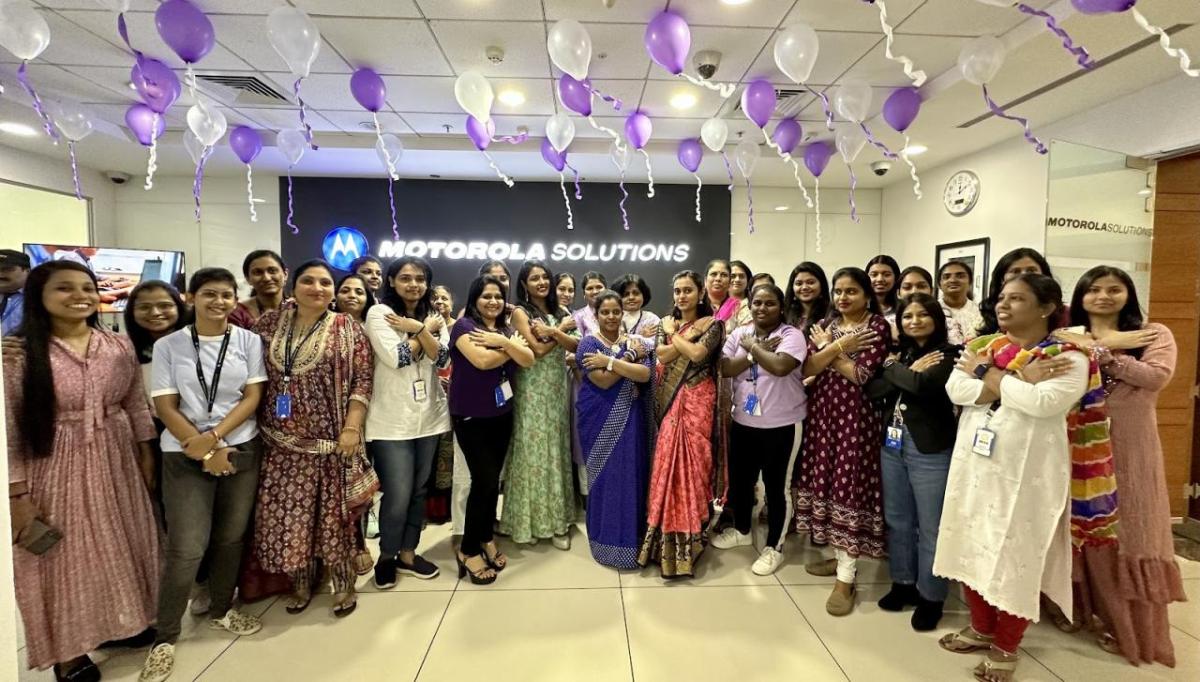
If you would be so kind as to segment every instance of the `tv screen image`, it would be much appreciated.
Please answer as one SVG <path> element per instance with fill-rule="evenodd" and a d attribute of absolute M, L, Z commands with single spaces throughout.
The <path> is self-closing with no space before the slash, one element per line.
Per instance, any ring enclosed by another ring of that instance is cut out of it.
<path fill-rule="evenodd" d="M 97 279 L 101 301 L 100 313 L 117 313 L 125 310 L 129 293 L 140 281 L 156 279 L 175 284 L 178 277 L 184 273 L 184 256 L 182 252 L 83 246 L 38 244 L 25 243 L 24 252 L 29 255 L 33 268 L 48 261 L 69 260 L 82 264 L 91 269 Z"/>

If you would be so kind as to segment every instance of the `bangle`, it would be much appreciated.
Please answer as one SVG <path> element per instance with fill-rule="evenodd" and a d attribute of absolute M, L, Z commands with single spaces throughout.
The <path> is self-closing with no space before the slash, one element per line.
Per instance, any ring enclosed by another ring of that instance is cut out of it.
<path fill-rule="evenodd" d="M 361 435 L 361 431 L 359 427 L 354 425 L 346 424 L 348 425 L 344 425 L 342 430 L 350 430 Z"/>
<path fill-rule="evenodd" d="M 210 432 L 215 438 L 218 443 L 222 440 L 222 436 L 219 432 L 217 427 L 213 427 Z"/>
<path fill-rule="evenodd" d="M 840 353 L 844 353 L 844 347 L 841 339 L 838 339 L 834 344 L 837 348 L 839 352 Z"/>
<path fill-rule="evenodd" d="M 616 358 L 614 356 L 610 356 L 607 364 L 606 371 L 610 372 L 613 370 L 614 362 Z"/>
<path fill-rule="evenodd" d="M 202 457 L 202 461 L 206 462 L 212 459 L 215 454 L 215 450 L 210 450 Z"/>

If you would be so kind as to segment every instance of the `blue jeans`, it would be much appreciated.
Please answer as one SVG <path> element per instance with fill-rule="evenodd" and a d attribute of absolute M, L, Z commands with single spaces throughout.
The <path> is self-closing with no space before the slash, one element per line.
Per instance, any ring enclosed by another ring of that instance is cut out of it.
<path fill-rule="evenodd" d="M 932 571 L 952 451 L 926 454 L 919 451 L 906 427 L 901 427 L 903 435 L 901 450 L 882 448 L 882 473 L 884 512 L 888 529 L 889 561 L 892 580 L 901 584 L 916 585 L 922 598 L 931 601 L 944 601 L 948 592 L 948 580 L 933 576 Z"/>
<path fill-rule="evenodd" d="M 424 520 L 426 488 L 437 449 L 439 435 L 433 435 L 415 439 L 394 441 L 376 440 L 366 443 L 382 486 L 379 516 L 381 557 L 393 557 L 401 551 L 412 551 L 417 548 Z"/>

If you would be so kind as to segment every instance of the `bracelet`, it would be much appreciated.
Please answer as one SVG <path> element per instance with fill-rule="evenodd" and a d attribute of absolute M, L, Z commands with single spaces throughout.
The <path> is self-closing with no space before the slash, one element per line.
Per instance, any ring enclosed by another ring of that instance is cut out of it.
<path fill-rule="evenodd" d="M 614 356 L 610 356 L 607 364 L 606 371 L 610 372 L 613 370 L 614 362 L 616 358 Z"/>
<path fill-rule="evenodd" d="M 844 346 L 841 339 L 838 339 L 835 343 L 836 346 L 839 352 L 840 353 L 844 353 Z"/>
<path fill-rule="evenodd" d="M 356 433 L 361 435 L 361 429 L 357 426 L 346 424 L 348 425 L 344 425 L 342 430 L 350 430 Z"/>
<path fill-rule="evenodd" d="M 215 454 L 215 450 L 209 450 L 202 458 L 202 462 L 206 462 L 212 459 Z"/>
<path fill-rule="evenodd" d="M 218 443 L 222 440 L 222 436 L 219 432 L 217 427 L 214 427 L 209 430 L 215 438 Z"/>

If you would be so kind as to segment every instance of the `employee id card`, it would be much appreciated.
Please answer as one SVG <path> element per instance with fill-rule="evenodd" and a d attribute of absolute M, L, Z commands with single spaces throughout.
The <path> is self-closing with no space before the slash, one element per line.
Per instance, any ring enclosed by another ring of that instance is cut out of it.
<path fill-rule="evenodd" d="M 276 418 L 283 419 L 290 419 L 292 415 L 292 402 L 290 394 L 281 394 L 276 397 L 275 406 L 275 410 Z"/>
<path fill-rule="evenodd" d="M 758 417 L 762 417 L 762 405 L 759 398 L 756 394 L 752 394 L 747 397 L 743 407 L 743 412 L 749 415 Z"/>
<path fill-rule="evenodd" d="M 426 383 L 424 379 L 419 379 L 414 381 L 412 387 L 413 397 L 416 402 L 424 402 L 428 399 L 428 395 Z"/>
<path fill-rule="evenodd" d="M 501 407 L 513 398 L 513 392 L 509 380 L 505 379 L 495 388 L 495 401 L 497 407 Z"/>
<path fill-rule="evenodd" d="M 897 426 L 888 426 L 885 438 L 885 447 L 890 450 L 898 451 L 902 448 L 903 436 L 903 431 L 901 427 Z"/>
<path fill-rule="evenodd" d="M 985 427 L 982 427 L 976 430 L 972 447 L 972 451 L 976 454 L 986 457 L 992 456 L 994 446 L 995 432 Z"/>

